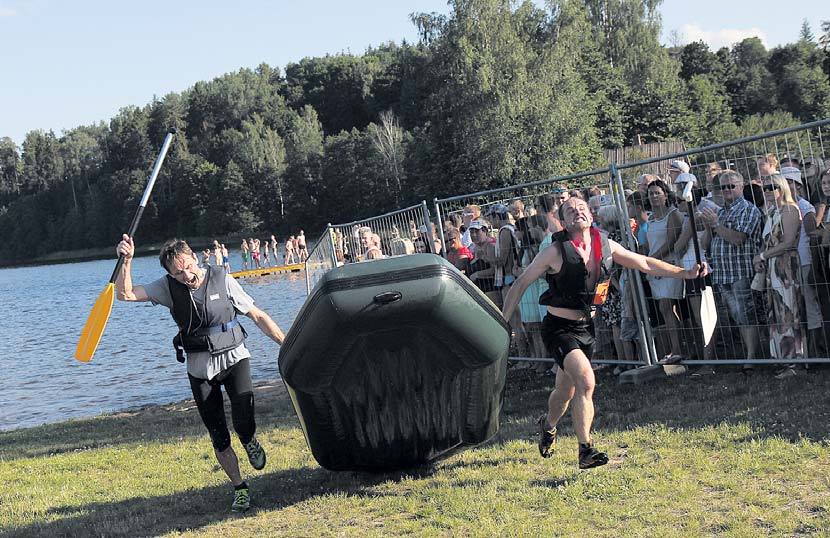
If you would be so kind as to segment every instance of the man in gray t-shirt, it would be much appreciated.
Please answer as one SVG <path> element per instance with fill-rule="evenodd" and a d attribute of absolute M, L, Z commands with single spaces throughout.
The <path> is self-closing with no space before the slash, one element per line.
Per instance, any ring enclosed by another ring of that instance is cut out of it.
<path fill-rule="evenodd" d="M 251 356 L 244 343 L 234 349 L 214 355 L 207 351 L 199 351 L 187 353 L 187 371 L 189 375 L 197 378 L 210 380 L 240 361 Z M 253 300 L 230 274 L 225 273 L 225 284 L 228 296 L 235 310 L 242 315 L 248 315 L 254 304 Z M 173 302 L 166 275 L 144 286 L 143 287 L 148 299 L 155 305 L 162 305 L 173 311 Z M 205 302 L 206 287 L 201 287 L 192 291 L 193 299 L 201 304 Z"/>
<path fill-rule="evenodd" d="M 125 234 L 115 250 L 125 258 L 115 283 L 116 296 L 120 301 L 149 302 L 167 306 L 180 328 L 175 344 L 186 353 L 188 378 L 201 417 L 210 435 L 217 459 L 234 486 L 233 511 L 246 511 L 251 504 L 248 484 L 242 479 L 236 454 L 233 449 L 225 418 L 224 403 L 221 387 L 225 388 L 230 400 L 234 428 L 247 453 L 251 465 L 258 470 L 265 466 L 266 459 L 264 450 L 255 437 L 254 402 L 250 371 L 250 353 L 244 344 L 245 333 L 237 321 L 238 314 L 249 317 L 262 332 L 281 345 L 284 339 L 283 331 L 267 314 L 255 306 L 253 300 L 221 266 L 199 267 L 197 258 L 185 241 L 175 239 L 167 241 L 161 250 L 159 260 L 167 275 L 144 286 L 133 286 L 131 278 L 131 262 L 134 252 L 133 239 Z"/>

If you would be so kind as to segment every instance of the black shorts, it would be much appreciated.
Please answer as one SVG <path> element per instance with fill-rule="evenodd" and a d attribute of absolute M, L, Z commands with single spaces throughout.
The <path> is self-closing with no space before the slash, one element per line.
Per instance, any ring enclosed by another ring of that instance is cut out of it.
<path fill-rule="evenodd" d="M 576 349 L 582 350 L 590 361 L 594 343 L 594 328 L 592 319 L 575 321 L 551 315 L 549 312 L 542 321 L 541 335 L 548 351 L 559 366 L 564 368 L 564 360 L 568 353 Z"/>

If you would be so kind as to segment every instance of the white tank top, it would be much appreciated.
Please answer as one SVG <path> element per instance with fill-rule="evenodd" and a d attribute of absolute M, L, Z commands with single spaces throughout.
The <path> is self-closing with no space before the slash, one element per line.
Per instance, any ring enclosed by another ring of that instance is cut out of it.
<path fill-rule="evenodd" d="M 669 216 L 678 209 L 672 206 L 663 218 L 657 220 L 653 215 L 649 216 L 648 222 L 647 237 L 649 250 L 648 255 L 651 256 L 657 251 L 663 247 L 667 239 L 667 228 Z M 674 263 L 675 257 L 672 252 L 662 260 L 670 263 Z"/>

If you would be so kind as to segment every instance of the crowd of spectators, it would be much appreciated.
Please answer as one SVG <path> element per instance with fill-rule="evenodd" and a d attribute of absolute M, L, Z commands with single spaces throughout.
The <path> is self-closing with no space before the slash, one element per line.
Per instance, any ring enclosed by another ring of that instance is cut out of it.
<path fill-rule="evenodd" d="M 625 200 L 630 221 L 622 224 L 612 199 L 599 188 L 570 189 L 561 183 L 531 200 L 518 198 L 482 207 L 472 204 L 448 215 L 441 230 L 412 224 L 406 235 L 394 227 L 382 237 L 366 225 L 352 232 L 359 240 L 352 248 L 342 235 L 336 235 L 339 260 L 352 261 L 429 251 L 443 255 L 500 307 L 512 282 L 540 251 L 552 245 L 552 236 L 563 229 L 558 217 L 559 206 L 574 195 L 587 201 L 597 226 L 618 242 L 629 236 L 637 251 L 689 269 L 697 262 L 693 236 L 697 236 L 702 259 L 711 266 L 707 284 L 713 287 L 720 319 L 714 340 L 705 347 L 700 332 L 701 282 L 649 277 L 642 279 L 650 325 L 663 327 L 666 336 L 664 362 L 674 363 L 689 359 L 740 358 L 760 359 L 773 358 L 783 367 L 775 373 L 780 379 L 796 375 L 796 368 L 786 360 L 828 355 L 825 321 L 829 321 L 828 254 L 830 247 L 830 171 L 821 159 L 809 157 L 802 160 L 770 154 L 760 156 L 747 178 L 726 162 L 711 162 L 700 168 L 701 182 L 690 170 L 689 163 L 677 159 L 661 174 L 643 174 L 634 180 Z M 629 362 L 636 362 L 641 338 L 635 301 L 633 277 L 620 269 L 614 271 L 608 298 L 595 315 L 597 338 L 594 358 L 613 358 Z M 547 285 L 541 279 L 526 291 L 514 320 L 509 320 L 514 332 L 514 354 L 523 357 L 548 357 L 538 331 L 546 311 L 537 301 Z M 694 197 L 689 203 L 678 195 L 689 182 Z M 695 371 L 696 376 L 713 372 L 710 366 Z M 548 363 L 540 362 L 536 369 L 547 372 Z M 742 371 L 751 374 L 754 366 L 745 364 Z M 694 229 L 689 214 L 693 211 L 696 218 Z"/>

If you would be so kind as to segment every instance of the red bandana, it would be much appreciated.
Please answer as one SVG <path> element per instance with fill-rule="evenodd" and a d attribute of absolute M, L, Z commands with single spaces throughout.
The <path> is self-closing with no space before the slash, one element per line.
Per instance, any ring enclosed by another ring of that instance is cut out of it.
<path fill-rule="evenodd" d="M 589 230 L 590 231 L 592 247 L 592 255 L 598 267 L 601 263 L 602 259 L 602 253 L 601 236 L 599 230 L 595 227 L 592 226 Z M 573 240 L 571 240 L 572 244 L 576 247 L 579 245 Z"/>

